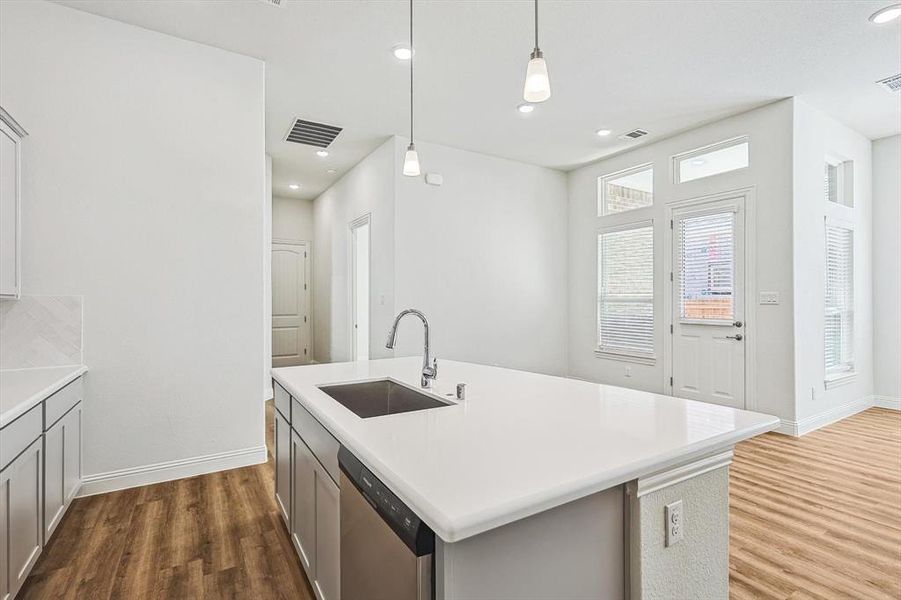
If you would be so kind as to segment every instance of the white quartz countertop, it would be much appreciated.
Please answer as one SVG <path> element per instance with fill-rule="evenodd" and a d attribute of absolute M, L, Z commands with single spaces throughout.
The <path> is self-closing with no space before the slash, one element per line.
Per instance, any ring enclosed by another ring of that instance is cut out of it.
<path fill-rule="evenodd" d="M 466 399 L 454 406 L 362 419 L 317 388 L 321 385 L 390 378 L 418 389 L 422 358 L 411 357 L 272 369 L 273 377 L 446 542 L 455 542 L 591 494 L 726 449 L 743 440 L 776 428 L 780 420 L 772 416 L 618 387 L 489 366 L 439 360 L 439 377 L 431 393 L 443 397 L 454 392 L 457 382 L 466 382 Z"/>
<path fill-rule="evenodd" d="M 54 393 L 86 372 L 87 368 L 82 365 L 71 366 L 6 370 L 0 370 L 0 427 L 4 427 Z"/>

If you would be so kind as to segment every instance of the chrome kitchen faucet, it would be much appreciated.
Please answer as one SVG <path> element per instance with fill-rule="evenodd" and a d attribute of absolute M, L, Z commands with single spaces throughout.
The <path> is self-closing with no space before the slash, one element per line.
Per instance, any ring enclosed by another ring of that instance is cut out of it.
<path fill-rule="evenodd" d="M 395 346 L 397 334 L 397 328 L 401 319 L 408 314 L 416 315 L 422 321 L 424 329 L 424 342 L 423 365 L 421 376 L 421 387 L 426 388 L 431 387 L 431 381 L 437 378 L 438 370 L 437 363 L 437 359 L 430 359 L 430 349 L 429 326 L 428 322 L 424 314 L 419 310 L 410 308 L 402 311 L 398 314 L 389 332 L 386 348 L 393 349 Z"/>

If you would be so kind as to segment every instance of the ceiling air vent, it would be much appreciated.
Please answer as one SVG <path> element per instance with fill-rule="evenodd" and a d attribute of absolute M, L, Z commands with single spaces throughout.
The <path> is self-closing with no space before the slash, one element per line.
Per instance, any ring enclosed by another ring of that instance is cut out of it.
<path fill-rule="evenodd" d="M 636 139 L 644 136 L 648 134 L 647 130 L 639 129 L 635 129 L 631 131 L 624 134 L 619 137 L 622 139 Z"/>
<path fill-rule="evenodd" d="M 282 5 L 284 1 L 285 0 L 259 0 L 262 2 L 266 4 L 278 7 Z"/>
<path fill-rule="evenodd" d="M 897 74 L 878 81 L 876 83 L 881 86 L 887 91 L 892 92 L 897 92 L 901 91 L 901 74 Z"/>
<path fill-rule="evenodd" d="M 286 136 L 285 141 L 325 148 L 330 145 L 342 130 L 342 128 L 334 126 L 300 119 L 296 119 L 292 127 Z"/>

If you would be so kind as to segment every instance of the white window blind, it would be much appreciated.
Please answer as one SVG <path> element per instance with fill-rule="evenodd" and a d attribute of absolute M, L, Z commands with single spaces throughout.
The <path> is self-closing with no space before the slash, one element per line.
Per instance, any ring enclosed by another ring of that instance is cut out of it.
<path fill-rule="evenodd" d="M 653 357 L 654 349 L 653 272 L 653 226 L 649 224 L 629 229 L 601 233 L 598 237 L 598 318 L 599 350 L 608 353 Z"/>
<path fill-rule="evenodd" d="M 849 227 L 826 223 L 826 266 L 825 289 L 825 365 L 827 375 L 853 370 L 853 230 Z"/>
<path fill-rule="evenodd" d="M 730 211 L 684 218 L 679 220 L 679 282 L 681 313 L 682 319 L 695 320 L 733 320 L 734 312 L 733 296 L 734 286 L 734 213 Z"/>

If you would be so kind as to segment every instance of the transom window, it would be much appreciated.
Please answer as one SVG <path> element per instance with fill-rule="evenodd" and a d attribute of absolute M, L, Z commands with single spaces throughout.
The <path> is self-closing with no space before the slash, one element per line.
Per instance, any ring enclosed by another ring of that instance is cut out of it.
<path fill-rule="evenodd" d="M 646 164 L 598 178 L 598 215 L 603 216 L 653 206 L 653 168 L 651 164 Z"/>
<path fill-rule="evenodd" d="M 853 207 L 853 161 L 829 160 L 828 158 L 824 166 L 824 201 L 848 207 Z"/>
<path fill-rule="evenodd" d="M 749 163 L 749 142 L 747 137 L 735 138 L 737 139 L 728 140 L 709 146 L 680 154 L 674 157 L 675 174 L 677 183 L 683 183 L 748 167 Z"/>
<path fill-rule="evenodd" d="M 620 229 L 601 232 L 598 237 L 598 352 L 654 359 L 653 255 L 653 222 L 644 222 Z"/>

